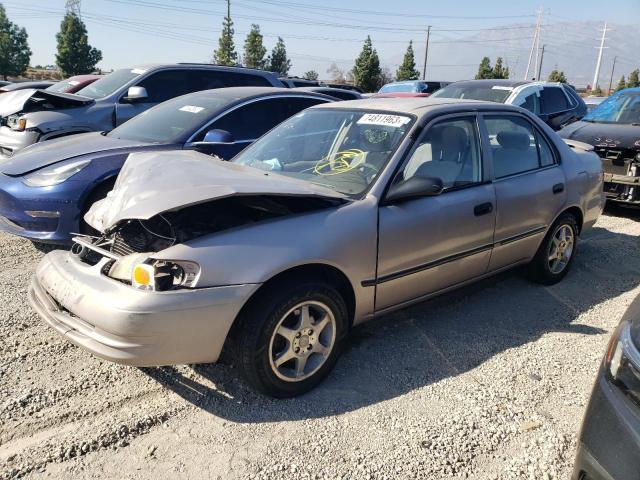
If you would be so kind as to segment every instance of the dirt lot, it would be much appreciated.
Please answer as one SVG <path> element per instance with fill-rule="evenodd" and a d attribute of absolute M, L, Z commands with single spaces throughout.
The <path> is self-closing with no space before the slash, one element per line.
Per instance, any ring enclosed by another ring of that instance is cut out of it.
<path fill-rule="evenodd" d="M 0 476 L 42 478 L 221 478 L 327 478 L 331 479 L 462 478 L 490 479 L 527 478 L 569 478 L 575 446 L 575 439 L 592 383 L 609 335 L 634 296 L 640 293 L 640 216 L 618 211 L 602 217 L 595 228 L 582 239 L 572 273 L 560 284 L 549 289 L 529 283 L 518 272 L 508 273 L 355 329 L 348 350 L 329 379 L 312 393 L 297 399 L 277 402 L 252 393 L 237 379 L 232 367 L 211 365 L 138 370 L 102 362 L 69 344 L 40 322 L 26 302 L 27 285 L 40 255 L 29 243 L 0 233 Z"/>

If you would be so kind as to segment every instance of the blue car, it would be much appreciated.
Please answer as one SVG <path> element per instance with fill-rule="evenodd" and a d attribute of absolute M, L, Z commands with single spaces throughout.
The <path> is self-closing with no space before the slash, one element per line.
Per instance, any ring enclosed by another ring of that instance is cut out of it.
<path fill-rule="evenodd" d="M 196 92 L 175 98 L 150 109 L 107 133 L 94 132 L 66 137 L 30 146 L 9 159 L 0 163 L 0 230 L 30 239 L 38 246 L 42 244 L 69 244 L 72 233 L 91 234 L 95 233 L 83 219 L 84 214 L 94 202 L 105 197 L 129 154 L 133 152 L 192 149 L 228 160 L 259 137 L 286 119 L 311 106 L 337 100 L 332 97 L 321 94 L 274 87 L 234 87 Z"/>

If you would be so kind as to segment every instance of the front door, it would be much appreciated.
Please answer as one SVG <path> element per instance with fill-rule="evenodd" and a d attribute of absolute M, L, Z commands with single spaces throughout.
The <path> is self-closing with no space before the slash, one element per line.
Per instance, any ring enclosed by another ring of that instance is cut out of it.
<path fill-rule="evenodd" d="M 437 177 L 443 180 L 444 191 L 436 196 L 419 198 L 381 207 L 379 213 L 379 249 L 376 298 L 376 311 L 405 303 L 479 276 L 487 271 L 493 243 L 495 212 L 495 195 L 493 185 L 485 181 L 482 150 L 476 115 L 464 115 L 438 120 L 429 125 L 417 142 L 394 182 L 407 179 L 414 175 Z"/>

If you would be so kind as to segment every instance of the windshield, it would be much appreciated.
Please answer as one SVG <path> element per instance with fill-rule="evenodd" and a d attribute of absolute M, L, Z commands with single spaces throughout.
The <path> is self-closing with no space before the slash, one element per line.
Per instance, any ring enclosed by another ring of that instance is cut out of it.
<path fill-rule="evenodd" d="M 287 120 L 238 155 L 234 162 L 282 175 L 304 180 L 327 187 L 344 194 L 356 196 L 367 190 L 392 156 L 414 120 L 411 116 L 384 112 L 369 112 L 341 109 L 310 109 Z"/>
<path fill-rule="evenodd" d="M 603 101 L 596 107 L 591 110 L 583 119 L 584 121 L 600 123 L 640 124 L 640 91 L 623 91 L 615 94 Z"/>
<path fill-rule="evenodd" d="M 79 95 L 95 99 L 102 98 L 107 96 L 113 93 L 121 87 L 140 75 L 146 72 L 143 70 L 133 69 L 120 69 L 122 70 L 117 70 L 85 87 L 76 92 Z"/>
<path fill-rule="evenodd" d="M 418 83 L 396 83 L 394 84 L 388 84 L 383 86 L 379 91 L 379 93 L 400 92 L 419 92 Z"/>
<path fill-rule="evenodd" d="M 513 88 L 486 84 L 476 84 L 471 83 L 467 84 L 462 84 L 458 85 L 454 84 L 449 85 L 435 92 L 432 97 L 444 98 L 465 99 L 488 101 L 500 103 L 504 103 L 511 93 Z"/>
<path fill-rule="evenodd" d="M 78 81 L 63 80 L 52 85 L 44 90 L 57 93 L 62 93 L 66 92 L 72 88 L 80 82 L 76 82 Z"/>
<path fill-rule="evenodd" d="M 107 135 L 115 138 L 153 143 L 175 143 L 192 134 L 200 128 L 230 100 L 216 96 L 205 96 L 201 94 L 190 94 L 175 98 L 158 105 L 134 117 L 108 133 Z"/>

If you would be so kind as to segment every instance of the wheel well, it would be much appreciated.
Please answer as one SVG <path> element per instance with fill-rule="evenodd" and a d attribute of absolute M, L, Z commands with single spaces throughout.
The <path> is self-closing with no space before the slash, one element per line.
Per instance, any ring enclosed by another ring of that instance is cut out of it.
<path fill-rule="evenodd" d="M 86 195 L 82 203 L 82 208 L 81 206 L 80 211 L 86 211 L 90 207 L 89 202 L 94 203 L 96 199 L 97 194 L 101 193 L 105 190 L 111 190 L 115 182 L 117 177 L 115 175 L 104 179 L 95 185 L 93 187 Z"/>
<path fill-rule="evenodd" d="M 563 211 L 562 213 L 568 213 L 572 214 L 575 218 L 578 225 L 578 233 L 580 233 L 582 229 L 583 223 L 583 214 L 580 208 L 576 206 L 573 206 Z"/>

